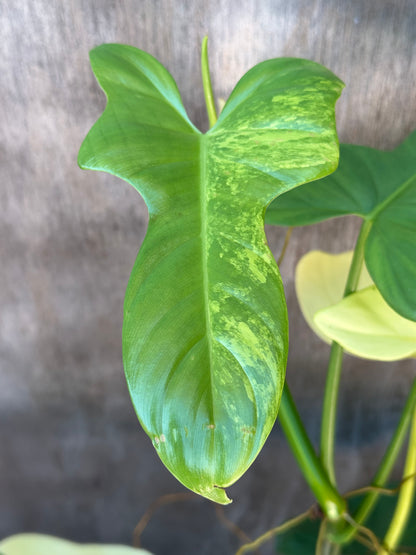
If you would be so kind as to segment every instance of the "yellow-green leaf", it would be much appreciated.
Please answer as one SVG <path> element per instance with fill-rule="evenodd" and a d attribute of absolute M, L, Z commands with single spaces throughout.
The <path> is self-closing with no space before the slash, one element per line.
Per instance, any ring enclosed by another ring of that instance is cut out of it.
<path fill-rule="evenodd" d="M 296 292 L 303 315 L 310 326 L 319 337 L 328 343 L 336 340 L 348 353 L 365 358 L 380 360 L 395 360 L 412 356 L 416 351 L 416 323 L 404 318 L 389 307 L 373 283 L 364 265 L 358 284 L 358 291 L 343 299 L 343 293 L 353 253 L 350 251 L 335 255 L 318 251 L 310 251 L 299 261 L 296 271 Z"/>
<path fill-rule="evenodd" d="M 297 266 L 296 271 L 295 284 L 297 297 L 302 313 L 309 325 L 318 336 L 329 344 L 332 340 L 314 323 L 314 316 L 320 310 L 336 304 L 342 299 L 348 273 L 352 258 L 353 250 L 339 254 L 331 254 L 320 251 L 311 251 L 302 257 Z M 373 283 L 364 265 L 357 288 L 361 289 Z"/>
<path fill-rule="evenodd" d="M 390 361 L 415 356 L 416 350 L 416 322 L 406 319 L 390 308 L 374 285 L 348 296 L 333 306 L 315 313 L 314 322 L 319 331 L 337 342 L 347 351 L 362 358 Z"/>
<path fill-rule="evenodd" d="M 0 555 L 152 555 L 147 550 L 120 545 L 79 544 L 62 539 L 46 535 L 31 533 L 25 533 L 12 536 L 0 541 Z"/>

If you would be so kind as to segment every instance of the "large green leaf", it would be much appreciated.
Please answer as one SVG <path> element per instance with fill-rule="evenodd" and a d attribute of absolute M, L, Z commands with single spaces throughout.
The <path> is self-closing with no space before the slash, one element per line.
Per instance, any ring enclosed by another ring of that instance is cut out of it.
<path fill-rule="evenodd" d="M 271 204 L 266 214 L 266 223 L 281 225 L 297 226 L 310 224 L 334 217 L 349 214 L 355 214 L 371 222 L 372 226 L 365 245 L 365 258 L 368 270 L 378 288 L 385 299 L 392 308 L 406 318 L 416 320 L 416 265 L 415 260 L 416 244 L 416 130 L 402 144 L 392 151 L 380 151 L 368 147 L 353 145 L 341 145 L 339 169 L 330 176 L 287 193 Z"/>
<path fill-rule="evenodd" d="M 107 107 L 84 141 L 79 154 L 80 167 L 108 171 L 130 182 L 143 196 L 149 209 L 149 227 L 130 279 L 125 299 L 123 335 L 123 356 L 128 385 L 137 415 L 166 466 L 185 486 L 210 499 L 223 503 L 230 502 L 222 488 L 231 484 L 251 465 L 270 431 L 276 417 L 283 386 L 287 353 L 287 314 L 281 278 L 266 241 L 264 230 L 264 208 L 274 197 L 295 186 L 333 171 L 337 163 L 338 149 L 334 118 L 334 104 L 343 84 L 324 67 L 306 60 L 280 59 L 263 62 L 247 73 L 234 89 L 216 125 L 204 136 L 191 124 L 183 108 L 177 87 L 169 73 L 151 56 L 130 46 L 104 45 L 90 52 L 93 70 L 108 99 Z"/>
<path fill-rule="evenodd" d="M 280 555 L 315 555 L 315 549 L 321 522 L 318 518 L 314 520 L 307 520 L 296 527 L 291 529 L 286 533 L 281 535 L 276 538 L 276 552 Z M 397 503 L 397 498 L 384 496 L 380 498 L 373 512 L 368 519 L 365 525 L 381 540 L 382 540 L 389 525 Z M 415 503 L 409 522 L 401 540 L 401 544 L 406 547 L 398 551 L 407 551 L 407 548 L 416 547 L 416 505 Z M 341 551 L 342 555 L 367 555 L 372 551 L 356 540 L 342 547 Z M 349 501 L 349 510 L 352 515 L 357 508 L 364 497 L 360 496 L 354 498 Z"/>
<path fill-rule="evenodd" d="M 120 545 L 77 544 L 66 540 L 46 535 L 31 533 L 25 533 L 12 536 L 0 541 L 0 555 L 152 555 L 146 550 Z"/>

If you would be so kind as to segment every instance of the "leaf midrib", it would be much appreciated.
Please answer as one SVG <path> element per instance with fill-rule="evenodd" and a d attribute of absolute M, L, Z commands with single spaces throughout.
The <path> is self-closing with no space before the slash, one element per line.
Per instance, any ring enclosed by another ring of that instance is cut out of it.
<path fill-rule="evenodd" d="M 208 264 L 207 234 L 208 228 L 207 205 L 207 141 L 206 136 L 201 134 L 200 139 L 200 163 L 199 186 L 200 201 L 201 237 L 201 262 L 202 276 L 203 300 L 205 316 L 205 332 L 207 340 L 209 373 L 210 375 L 210 391 L 211 403 L 209 408 L 210 418 L 210 424 L 215 424 L 214 417 L 213 382 L 212 369 L 212 348 L 211 325 L 211 319 L 209 307 L 209 287 Z"/>
<path fill-rule="evenodd" d="M 379 204 L 368 214 L 363 218 L 367 220 L 374 221 L 381 212 L 382 212 L 397 198 L 409 187 L 416 178 L 416 174 L 414 174 L 408 179 L 390 195 L 386 198 Z"/>

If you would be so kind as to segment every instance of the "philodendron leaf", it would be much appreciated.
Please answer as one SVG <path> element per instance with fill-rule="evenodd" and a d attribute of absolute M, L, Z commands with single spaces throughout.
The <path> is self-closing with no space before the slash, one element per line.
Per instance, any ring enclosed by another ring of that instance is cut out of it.
<path fill-rule="evenodd" d="M 390 361 L 415 356 L 416 352 L 416 322 L 404 318 L 388 306 L 377 289 L 374 285 L 363 290 L 355 292 L 334 305 L 316 313 L 314 319 L 315 324 L 321 332 L 338 343 L 349 352 L 359 357 L 380 360 Z"/>
<path fill-rule="evenodd" d="M 416 351 L 416 323 L 404 318 L 389 307 L 373 283 L 364 266 L 359 279 L 358 291 L 343 299 L 343 293 L 352 257 L 352 251 L 334 255 L 318 251 L 311 251 L 302 258 L 297 265 L 295 282 L 297 296 L 303 315 L 314 332 L 326 342 L 337 341 L 346 351 L 359 357 L 380 360 L 396 360 L 413 356 Z"/>
<path fill-rule="evenodd" d="M 325 334 L 316 324 L 314 319 L 317 312 L 328 307 L 335 305 L 342 299 L 350 265 L 352 260 L 353 250 L 339 254 L 331 254 L 320 251 L 311 251 L 300 259 L 296 267 L 295 280 L 296 293 L 301 310 L 308 324 L 319 337 L 328 343 L 332 343 L 332 338 Z M 373 283 L 364 265 L 360 276 L 358 285 L 359 289 L 369 286 Z"/>
<path fill-rule="evenodd" d="M 352 145 L 340 145 L 340 164 L 336 172 L 316 183 L 306 185 L 297 190 L 288 192 L 270 205 L 266 214 L 266 223 L 293 226 L 306 225 L 334 217 L 349 214 L 355 214 L 373 223 L 365 245 L 365 259 L 369 273 L 386 301 L 397 312 L 406 318 L 416 320 L 416 266 L 415 262 L 416 240 L 416 130 L 406 140 L 393 151 L 381 151 L 362 146 Z"/>
<path fill-rule="evenodd" d="M 299 59 L 277 59 L 258 64 L 241 79 L 229 98 L 216 125 L 207 134 L 201 134 L 188 119 L 175 83 L 166 69 L 149 54 L 125 45 L 103 45 L 90 52 L 93 70 L 108 99 L 107 107 L 84 141 L 79 154 L 80 167 L 108 171 L 130 182 L 145 199 L 149 212 L 149 227 L 129 282 L 124 306 L 123 355 L 127 381 L 136 413 L 165 465 L 188 488 L 219 503 L 230 502 L 222 488 L 235 482 L 251 464 L 261 448 L 275 420 L 283 386 L 287 353 L 287 314 L 281 278 L 264 236 L 264 208 L 273 198 L 295 186 L 331 172 L 337 165 L 338 150 L 333 107 L 343 85 L 334 75 L 318 64 Z"/>
<path fill-rule="evenodd" d="M 46 535 L 31 533 L 25 533 L 12 536 L 0 541 L 0 555 L 152 555 L 146 550 L 120 545 L 79 544 L 58 538 Z"/>

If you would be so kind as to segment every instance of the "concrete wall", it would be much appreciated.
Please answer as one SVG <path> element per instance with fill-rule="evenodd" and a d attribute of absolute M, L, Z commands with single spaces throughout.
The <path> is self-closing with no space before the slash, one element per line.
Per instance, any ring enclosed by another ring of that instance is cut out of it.
<path fill-rule="evenodd" d="M 416 125 L 416 3 L 412 0 L 212 0 L 1 0 L 0 5 L 0 85 L 0 202 L 0 537 L 20 531 L 40 531 L 82 541 L 130 542 L 133 528 L 149 503 L 162 494 L 183 490 L 160 463 L 144 432 L 140 430 L 128 397 L 121 361 L 122 301 L 129 274 L 146 229 L 147 217 L 144 201 L 127 184 L 106 174 L 80 171 L 76 163 L 77 151 L 86 133 L 106 104 L 90 69 L 87 51 L 103 42 L 127 42 L 151 53 L 167 66 L 177 81 L 190 118 L 203 129 L 207 128 L 199 65 L 199 42 L 208 32 L 214 89 L 217 97 L 227 97 L 238 79 L 256 62 L 276 56 L 299 56 L 322 62 L 337 74 L 347 85 L 337 109 L 340 140 L 384 148 L 395 147 Z M 379 364 L 346 357 L 340 411 L 338 468 L 342 487 L 358 486 L 368 479 L 396 422 L 414 371 L 414 362 Z M 313 247 L 336 252 L 353 247 L 358 221 L 351 217 L 296 231 L 281 269 L 288 296 L 291 338 L 288 379 L 313 438 L 318 439 L 320 410 L 328 348 L 311 334 L 300 314 L 293 291 L 293 271 L 298 258 Z M 312 500 L 277 426 L 258 460 L 229 494 L 236 500 L 226 513 L 252 536 L 307 507 Z M 196 500 L 158 511 L 143 537 L 144 544 L 158 555 L 232 553 L 239 541 L 221 526 L 209 501 Z M 284 229 L 267 228 L 271 249 L 278 256 L 283 243 Z"/>

